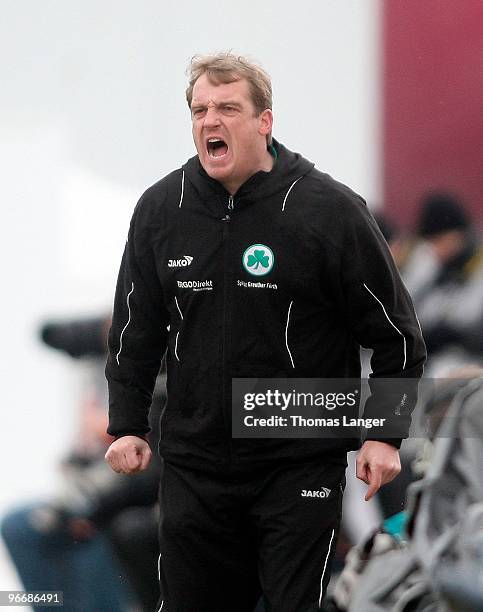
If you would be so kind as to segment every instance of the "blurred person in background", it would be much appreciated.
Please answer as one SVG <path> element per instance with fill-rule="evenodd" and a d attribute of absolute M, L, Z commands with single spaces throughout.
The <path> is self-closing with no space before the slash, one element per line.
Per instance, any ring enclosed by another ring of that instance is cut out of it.
<path fill-rule="evenodd" d="M 483 248 L 475 226 L 461 201 L 454 195 L 441 192 L 429 193 L 423 200 L 416 228 L 416 234 L 420 241 L 402 272 L 403 278 L 413 298 L 427 347 L 429 358 L 426 376 L 444 375 L 446 371 L 471 361 L 483 362 Z"/>
<path fill-rule="evenodd" d="M 157 498 L 159 478 L 159 461 L 154 460 L 148 470 L 134 478 L 117 478 L 104 462 L 104 454 L 111 438 L 106 435 L 107 415 L 105 380 L 103 375 L 107 346 L 106 337 L 111 318 L 103 316 L 84 320 L 48 322 L 42 326 L 40 337 L 49 346 L 66 353 L 87 369 L 81 401 L 79 428 L 70 454 L 62 463 L 55 494 L 51 498 L 35 502 L 10 510 L 1 520 L 1 533 L 25 589 L 30 591 L 63 590 L 65 609 L 71 612 L 131 612 L 135 610 L 152 610 L 159 596 L 156 566 L 158 551 L 157 535 L 158 513 Z M 165 400 L 164 377 L 161 373 L 156 387 L 151 412 L 151 444 L 156 447 L 159 437 L 159 416 Z"/>
<path fill-rule="evenodd" d="M 413 467 L 416 483 L 409 488 L 408 500 L 404 511 L 386 521 L 347 554 L 345 566 L 333 589 L 333 598 L 326 612 L 386 612 L 398 610 L 425 611 L 480 612 L 483 608 L 483 592 L 479 578 L 482 570 L 483 532 L 483 489 L 481 475 L 483 448 L 481 441 L 483 430 L 483 368 L 468 365 L 448 373 L 447 377 L 426 385 L 420 418 L 421 429 L 426 435 Z"/>
<path fill-rule="evenodd" d="M 375 220 L 388 245 L 390 251 L 395 263 L 399 270 L 402 268 L 408 256 L 409 244 L 408 238 L 394 222 L 381 212 L 374 213 Z"/>

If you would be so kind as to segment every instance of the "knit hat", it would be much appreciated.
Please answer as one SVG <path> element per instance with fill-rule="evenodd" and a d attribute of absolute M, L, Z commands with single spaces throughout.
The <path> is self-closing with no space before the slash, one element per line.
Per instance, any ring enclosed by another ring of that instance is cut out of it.
<path fill-rule="evenodd" d="M 443 193 L 433 193 L 426 196 L 423 200 L 420 214 L 417 226 L 417 233 L 423 237 L 431 237 L 449 231 L 458 229 L 463 230 L 470 228 L 470 221 L 464 208 L 460 201 L 455 197 L 451 195 Z"/>

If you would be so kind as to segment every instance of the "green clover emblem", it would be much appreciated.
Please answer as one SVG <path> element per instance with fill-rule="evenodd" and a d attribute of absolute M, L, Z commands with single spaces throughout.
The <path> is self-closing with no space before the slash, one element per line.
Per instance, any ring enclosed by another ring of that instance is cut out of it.
<path fill-rule="evenodd" d="M 264 276 L 270 273 L 274 265 L 274 255 L 270 247 L 263 244 L 253 244 L 245 250 L 242 259 L 243 265 L 246 271 L 255 276 Z"/>
<path fill-rule="evenodd" d="M 248 267 L 253 267 L 256 271 L 261 264 L 265 268 L 269 268 L 269 259 L 268 255 L 265 255 L 265 250 L 255 250 L 253 254 L 249 255 L 247 263 Z"/>

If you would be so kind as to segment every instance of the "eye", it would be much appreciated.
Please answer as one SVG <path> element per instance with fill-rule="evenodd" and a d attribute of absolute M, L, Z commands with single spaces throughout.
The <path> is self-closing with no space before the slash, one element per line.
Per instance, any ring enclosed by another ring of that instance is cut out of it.
<path fill-rule="evenodd" d="M 196 109 L 192 109 L 192 116 L 196 118 L 202 117 L 205 112 L 205 109 L 203 108 L 194 108 Z"/>

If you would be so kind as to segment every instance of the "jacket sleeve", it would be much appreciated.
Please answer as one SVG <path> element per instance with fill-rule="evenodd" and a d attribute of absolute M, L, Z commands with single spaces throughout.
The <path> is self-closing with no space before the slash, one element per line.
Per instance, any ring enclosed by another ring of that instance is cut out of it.
<path fill-rule="evenodd" d="M 411 413 L 417 401 L 418 383 L 423 373 L 426 351 L 419 324 L 411 299 L 399 275 L 388 247 L 376 223 L 362 199 L 355 196 L 344 217 L 340 273 L 344 308 L 353 336 L 360 345 L 373 350 L 371 362 L 372 373 L 370 379 L 371 396 L 366 403 L 364 417 L 387 418 L 385 426 L 379 433 L 378 438 L 372 429 L 365 439 L 378 439 L 399 447 L 402 438 L 407 437 L 411 421 Z"/>
<path fill-rule="evenodd" d="M 114 303 L 113 318 L 108 340 L 108 358 L 106 368 L 106 376 L 109 388 L 109 420 L 108 433 L 114 436 L 135 435 L 142 437 L 149 431 L 148 418 L 155 382 L 166 347 L 167 331 L 169 317 L 164 303 L 162 289 L 156 269 L 150 237 L 149 222 L 141 220 L 143 209 L 143 198 L 136 207 L 132 218 L 119 273 Z"/>

